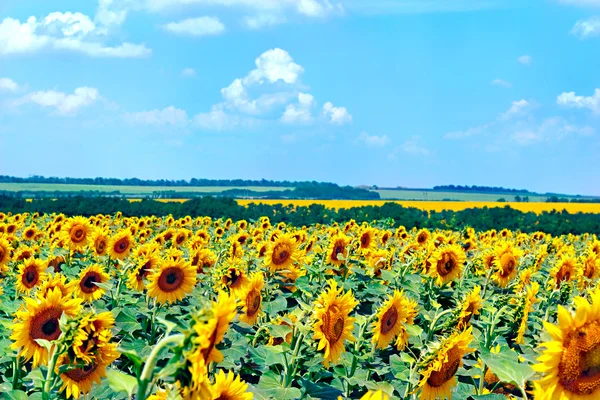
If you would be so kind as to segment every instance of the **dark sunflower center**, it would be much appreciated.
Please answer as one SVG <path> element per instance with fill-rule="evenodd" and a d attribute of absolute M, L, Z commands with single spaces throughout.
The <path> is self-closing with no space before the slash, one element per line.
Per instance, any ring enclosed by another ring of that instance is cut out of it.
<path fill-rule="evenodd" d="M 568 391 L 572 393 L 576 396 L 585 396 L 594 394 L 600 387 L 600 322 L 594 321 L 583 326 L 576 331 L 567 336 L 563 344 L 563 351 L 561 360 L 558 366 L 558 379 L 560 384 Z M 597 392 L 593 397 L 597 397 Z"/>
<path fill-rule="evenodd" d="M 98 274 L 94 272 L 89 272 L 91 273 L 86 274 L 82 280 L 81 281 L 80 286 L 81 290 L 85 293 L 91 293 L 95 291 L 100 288 L 94 283 L 99 282 L 101 282 L 101 278 Z"/>
<path fill-rule="evenodd" d="M 55 308 L 50 308 L 39 313 L 32 318 L 30 325 L 30 330 L 29 335 L 31 339 L 43 339 L 51 341 L 57 339 L 60 335 L 59 319 L 62 313 L 62 310 Z"/>
<path fill-rule="evenodd" d="M 58 328 L 58 321 L 55 319 L 51 319 L 47 321 L 42 325 L 41 329 L 44 334 L 44 335 L 49 336 L 56 332 Z"/>
<path fill-rule="evenodd" d="M 361 247 L 365 248 L 366 246 L 367 248 L 370 243 L 370 236 L 367 234 L 363 234 L 361 237 L 360 241 L 361 243 Z"/>
<path fill-rule="evenodd" d="M 332 334 L 333 342 L 337 342 L 341 337 L 343 333 L 344 325 L 344 321 L 343 317 L 338 317 L 332 329 Z"/>
<path fill-rule="evenodd" d="M 253 290 L 248 293 L 246 300 L 246 304 L 247 310 L 246 314 L 250 317 L 255 315 L 258 311 L 260 307 L 261 303 L 261 297 L 259 292 L 255 290 Z"/>
<path fill-rule="evenodd" d="M 127 250 L 129 243 L 127 239 L 128 238 L 123 238 L 116 243 L 114 247 L 116 252 L 121 253 L 125 252 Z"/>
<path fill-rule="evenodd" d="M 435 388 L 440 387 L 453 378 L 458 369 L 460 365 L 461 358 L 460 353 L 454 348 L 449 351 L 447 356 L 448 358 L 447 362 L 443 363 L 439 371 L 433 371 L 427 381 L 429 385 Z"/>
<path fill-rule="evenodd" d="M 390 332 L 396 325 L 398 318 L 398 313 L 397 308 L 393 306 L 385 312 L 381 319 L 380 333 L 385 334 Z"/>
<path fill-rule="evenodd" d="M 170 267 L 165 269 L 162 273 L 159 278 L 158 285 L 160 289 L 165 292 L 171 292 L 176 290 L 180 287 L 183 282 L 184 278 L 184 274 L 181 268 L 177 267 Z"/>
<path fill-rule="evenodd" d="M 437 264 L 436 268 L 439 275 L 443 277 L 449 274 L 453 271 L 456 266 L 456 262 L 453 257 L 447 255 Z"/>
<path fill-rule="evenodd" d="M 37 274 L 33 269 L 32 271 L 31 269 L 26 272 L 25 277 L 26 282 L 30 284 L 35 282 L 37 275 Z"/>
<path fill-rule="evenodd" d="M 82 368 L 73 369 L 65 373 L 65 375 L 74 381 L 79 382 L 83 381 L 93 374 L 97 368 L 96 363 L 92 362 L 92 363 Z"/>

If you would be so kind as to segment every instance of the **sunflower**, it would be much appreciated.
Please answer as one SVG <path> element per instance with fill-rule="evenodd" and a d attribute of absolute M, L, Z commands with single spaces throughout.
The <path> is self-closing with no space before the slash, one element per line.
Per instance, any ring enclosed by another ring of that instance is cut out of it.
<path fill-rule="evenodd" d="M 360 251 L 366 253 L 372 250 L 376 243 L 375 238 L 375 229 L 371 228 L 366 228 L 362 230 L 359 236 L 359 247 Z"/>
<path fill-rule="evenodd" d="M 10 337 L 13 341 L 11 348 L 16 349 L 20 349 L 20 355 L 24 357 L 27 361 L 33 358 L 33 367 L 47 363 L 48 359 L 48 352 L 46 348 L 38 344 L 35 339 L 43 339 L 51 341 L 55 340 L 60 336 L 61 332 L 59 325 L 59 320 L 62 314 L 72 317 L 78 314 L 81 304 L 81 299 L 71 299 L 63 297 L 61 292 L 57 287 L 48 291 L 45 297 L 39 296 L 35 298 L 25 298 L 25 303 L 24 307 L 15 313 L 15 322 L 12 327 L 13 331 Z"/>
<path fill-rule="evenodd" d="M 248 386 L 245 382 L 241 380 L 240 376 L 235 376 L 233 372 L 229 371 L 226 376 L 221 368 L 215 376 L 215 382 L 210 386 L 211 398 L 213 400 L 221 399 L 234 400 L 252 400 L 253 396 L 252 392 L 247 392 Z"/>
<path fill-rule="evenodd" d="M 41 260 L 34 258 L 29 258 L 24 263 L 19 266 L 16 283 L 15 285 L 17 292 L 27 293 L 31 291 L 32 289 L 45 280 L 47 275 L 45 271 L 46 267 L 46 263 Z"/>
<path fill-rule="evenodd" d="M 600 370 L 597 363 L 600 358 L 600 290 L 596 289 L 591 294 L 591 302 L 581 296 L 573 299 L 576 309 L 574 315 L 561 306 L 558 306 L 558 325 L 544 322 L 544 327 L 551 340 L 540 345 L 545 349 L 538 359 L 539 363 L 533 366 L 534 370 L 542 374 L 541 378 L 534 383 L 534 393 L 536 399 L 559 399 L 582 400 L 595 399 L 600 397 Z"/>
<path fill-rule="evenodd" d="M 536 297 L 540 287 L 537 282 L 533 282 L 526 292 L 522 315 L 518 330 L 517 337 L 515 340 L 515 344 L 523 344 L 524 340 L 524 336 L 528 325 L 528 318 L 534 304 L 540 301 Z"/>
<path fill-rule="evenodd" d="M 243 304 L 243 312 L 240 316 L 240 320 L 250 325 L 254 325 L 261 311 L 260 310 L 262 298 L 261 295 L 261 291 L 264 285 L 264 278 L 261 272 L 257 272 L 250 276 L 248 281 L 240 293 L 239 297 Z"/>
<path fill-rule="evenodd" d="M 59 375 L 63 383 L 59 391 L 66 391 L 66 397 L 80 398 L 80 394 L 88 394 L 91 390 L 94 383 L 101 384 L 101 378 L 106 377 L 106 369 L 112 362 L 118 358 L 120 354 L 116 350 L 116 345 L 109 343 L 100 343 L 101 347 L 93 360 L 80 367 L 68 369 Z M 72 365 L 73 361 L 69 359 L 69 355 L 65 354 L 58 358 L 57 369 L 61 366 Z"/>
<path fill-rule="evenodd" d="M 136 264 L 134 268 L 128 272 L 127 285 L 131 289 L 139 291 L 143 291 L 145 287 L 144 279 L 156 268 L 158 267 L 160 261 L 158 253 L 152 252 L 136 257 Z"/>
<path fill-rule="evenodd" d="M 344 263 L 348 255 L 348 246 L 350 242 L 350 238 L 348 236 L 341 234 L 337 234 L 331 238 L 329 244 L 327 252 L 327 263 L 338 267 Z M 343 255 L 344 261 L 338 257 L 339 255 Z"/>
<path fill-rule="evenodd" d="M 211 362 L 220 362 L 223 358 L 222 353 L 215 347 L 221 342 L 231 323 L 236 315 L 236 302 L 234 297 L 229 295 L 223 291 L 219 291 L 218 297 L 217 301 L 212 303 L 212 315 L 207 321 L 200 321 L 193 325 L 193 329 L 197 336 L 193 342 L 199 347 L 190 357 L 192 364 L 200 362 L 207 365 Z"/>
<path fill-rule="evenodd" d="M 476 349 L 468 348 L 473 339 L 471 327 L 468 329 L 459 333 L 455 333 L 445 340 L 440 345 L 429 358 L 423 371 L 421 372 L 422 378 L 419 384 L 419 388 L 421 389 L 420 400 L 451 399 L 451 389 L 456 385 L 455 374 L 461 365 L 463 357 L 468 353 L 472 352 Z"/>
<path fill-rule="evenodd" d="M 71 290 L 67 282 L 67 278 L 63 275 L 59 273 L 54 274 L 50 274 L 47 279 L 43 281 L 39 287 L 38 292 L 40 295 L 45 297 L 49 291 L 55 288 L 58 288 L 64 297 L 71 297 Z"/>
<path fill-rule="evenodd" d="M 74 217 L 67 220 L 62 229 L 62 237 L 67 245 L 73 250 L 85 248 L 88 244 L 92 230 L 92 227 L 87 219 L 83 217 Z"/>
<path fill-rule="evenodd" d="M 433 278 L 436 278 L 436 283 L 440 286 L 460 277 L 466 257 L 464 250 L 459 245 L 443 245 L 438 248 L 431 256 L 429 259 L 431 266 L 429 273 Z"/>
<path fill-rule="evenodd" d="M 116 233 L 110 240 L 108 250 L 109 255 L 114 259 L 122 259 L 126 258 L 129 254 L 131 250 L 134 245 L 134 240 L 129 230 L 123 230 Z"/>
<path fill-rule="evenodd" d="M 400 291 L 394 289 L 394 293 L 388 297 L 388 299 L 379 310 L 376 315 L 377 319 L 372 325 L 372 329 L 373 335 L 372 342 L 377 344 L 378 348 L 383 349 L 387 347 L 391 341 L 406 330 L 405 324 L 412 324 L 417 313 L 416 309 L 417 303 L 404 297 Z M 397 344 L 402 348 L 404 344 L 401 342 Z"/>
<path fill-rule="evenodd" d="M 230 242 L 230 247 L 228 253 L 231 260 L 241 259 L 243 257 L 244 253 L 242 246 L 239 242 L 238 242 L 234 240 Z"/>
<path fill-rule="evenodd" d="M 233 264 L 223 272 L 221 279 L 221 285 L 228 288 L 233 295 L 237 295 L 243 288 L 246 284 L 248 278 L 247 278 L 246 274 L 240 265 Z"/>
<path fill-rule="evenodd" d="M 108 238 L 106 233 L 104 230 L 96 228 L 92 234 L 92 238 L 94 249 L 94 251 L 97 256 L 101 256 L 105 255 L 108 249 Z"/>
<path fill-rule="evenodd" d="M 493 264 L 496 270 L 495 277 L 497 284 L 501 287 L 506 287 L 512 279 L 516 276 L 518 271 L 517 269 L 518 263 L 523 252 L 516 248 L 512 244 L 507 242 L 498 248 L 495 253 L 495 257 Z"/>
<path fill-rule="evenodd" d="M 482 301 L 480 293 L 481 291 L 481 286 L 475 286 L 471 292 L 466 296 L 461 305 L 459 314 L 458 315 L 458 321 L 457 325 L 458 329 L 462 329 L 468 326 L 470 321 L 473 316 L 478 315 L 482 307 Z"/>
<path fill-rule="evenodd" d="M 78 280 L 71 282 L 71 287 L 75 296 L 82 298 L 85 301 L 89 302 L 100 299 L 106 291 L 105 289 L 97 285 L 97 283 L 104 284 L 108 282 L 110 278 L 109 276 L 99 264 L 95 264 L 88 267 L 80 272 Z"/>
<path fill-rule="evenodd" d="M 429 240 L 431 236 L 431 234 L 428 229 L 424 228 L 418 232 L 416 237 L 416 241 L 420 246 L 424 246 Z"/>
<path fill-rule="evenodd" d="M 349 317 L 349 315 L 358 303 L 350 290 L 342 295 L 343 288 L 337 288 L 337 282 L 331 279 L 329 282 L 330 287 L 323 293 L 319 297 L 316 301 L 314 315 L 315 323 L 313 327 L 314 338 L 318 341 L 317 351 L 324 350 L 324 364 L 327 369 L 330 363 L 338 360 L 341 354 L 345 351 L 344 344 L 344 340 L 356 341 L 352 334 L 355 318 Z"/>
<path fill-rule="evenodd" d="M 1 237 L 0 238 L 0 270 L 5 266 L 7 265 L 11 258 L 11 254 L 12 248 L 9 242 L 5 238 Z"/>
<path fill-rule="evenodd" d="M 362 396 L 360 400 L 388 400 L 391 398 L 386 393 L 381 390 L 374 391 L 370 390 Z"/>
<path fill-rule="evenodd" d="M 203 273 L 205 269 L 209 269 L 213 267 L 216 262 L 217 256 L 212 250 L 208 249 L 199 249 L 194 252 L 192 258 L 191 262 L 192 266 L 196 267 L 197 273 Z"/>
<path fill-rule="evenodd" d="M 590 251 L 582 258 L 581 268 L 582 267 L 581 275 L 586 278 L 590 280 L 597 278 L 600 272 L 600 259 L 594 252 Z M 0 265 L 2 264 L 0 260 Z"/>
<path fill-rule="evenodd" d="M 181 260 L 164 260 L 157 269 L 154 270 L 148 277 L 149 282 L 147 286 L 148 290 L 148 295 L 155 298 L 160 303 L 172 303 L 181 300 L 192 291 L 196 283 L 196 271 L 191 264 L 180 259 Z"/>
<path fill-rule="evenodd" d="M 35 225 L 31 225 L 23 230 L 21 234 L 22 239 L 25 240 L 29 241 L 34 239 L 36 235 L 37 231 L 37 230 Z"/>
<path fill-rule="evenodd" d="M 297 261 L 298 256 L 296 240 L 289 234 L 280 234 L 274 241 L 269 242 L 269 246 L 265 255 L 265 264 L 270 270 L 272 272 L 279 270 L 289 270 L 292 265 Z"/>
<path fill-rule="evenodd" d="M 557 288 L 560 288 L 562 282 L 568 282 L 575 277 L 577 272 L 578 266 L 577 260 L 569 254 L 564 254 L 560 259 L 556 266 L 551 269 L 550 274 L 552 278 L 553 278 Z"/>

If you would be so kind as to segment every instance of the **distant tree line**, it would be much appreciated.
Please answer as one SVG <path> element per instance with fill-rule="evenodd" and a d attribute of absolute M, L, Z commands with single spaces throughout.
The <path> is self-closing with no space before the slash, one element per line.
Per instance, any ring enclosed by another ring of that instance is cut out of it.
<path fill-rule="evenodd" d="M 322 205 L 294 206 L 251 204 L 247 207 L 241 206 L 232 198 L 222 198 L 206 197 L 193 199 L 182 203 L 164 203 L 148 199 L 133 203 L 121 198 L 102 198 L 82 197 L 50 199 L 34 199 L 28 202 L 26 199 L 0 195 L 0 211 L 16 213 L 24 212 L 63 213 L 70 216 L 77 215 L 113 214 L 120 210 L 125 216 L 172 215 L 178 218 L 188 215 L 193 216 L 209 216 L 215 218 L 225 218 L 255 220 L 262 216 L 268 216 L 273 223 L 284 222 L 299 226 L 320 223 L 343 222 L 353 219 L 360 223 L 376 220 L 390 220 L 396 226 L 436 228 L 457 230 L 469 226 L 479 230 L 500 229 L 504 228 L 526 232 L 543 231 L 554 235 L 591 233 L 600 235 L 600 214 L 569 213 L 565 211 L 544 212 L 538 215 L 532 212 L 526 213 L 508 207 L 498 208 L 475 208 L 458 211 L 427 212 L 416 208 L 407 208 L 395 203 L 386 203 L 380 206 L 366 206 L 335 210 L 329 209 Z"/>
<path fill-rule="evenodd" d="M 164 179 L 152 180 L 147 180 L 135 178 L 127 178 L 123 179 L 115 178 L 103 178 L 99 177 L 95 178 L 47 177 L 36 175 L 25 178 L 4 175 L 0 175 L 0 183 L 25 183 L 48 184 L 70 184 L 93 185 L 132 186 L 142 186 L 195 187 L 218 186 L 247 187 L 251 186 L 260 187 L 326 187 L 339 187 L 337 184 L 324 182 L 308 181 L 276 181 L 263 179 L 259 180 L 231 179 L 201 179 L 193 178 L 189 181 L 185 180 L 168 180 Z"/>
<path fill-rule="evenodd" d="M 467 185 L 463 186 L 461 185 L 443 185 L 439 186 L 434 186 L 433 189 L 434 191 L 457 192 L 466 192 L 489 193 L 497 193 L 510 194 L 514 193 L 525 194 L 529 194 L 533 193 L 524 189 L 513 189 L 501 187 L 480 186 L 474 185 L 471 186 Z"/>

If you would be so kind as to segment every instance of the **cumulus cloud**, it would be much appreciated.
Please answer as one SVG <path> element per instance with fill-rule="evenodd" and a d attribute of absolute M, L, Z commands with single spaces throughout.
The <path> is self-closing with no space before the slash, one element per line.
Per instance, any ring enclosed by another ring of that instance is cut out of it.
<path fill-rule="evenodd" d="M 63 92 L 53 91 L 40 91 L 34 92 L 14 101 L 14 105 L 18 106 L 29 103 L 34 103 L 44 108 L 52 108 L 56 110 L 57 114 L 64 115 L 76 114 L 82 108 L 90 106 L 96 102 L 100 97 L 98 89 L 89 87 L 80 87 L 75 89 L 73 94 L 68 94 Z"/>
<path fill-rule="evenodd" d="M 245 26 L 250 29 L 257 30 L 282 24 L 286 22 L 286 18 L 280 15 L 272 14 L 260 14 L 253 16 L 248 16 L 244 17 L 243 21 Z"/>
<path fill-rule="evenodd" d="M 215 107 L 212 110 L 206 113 L 200 113 L 195 116 L 193 120 L 194 124 L 201 129 L 212 131 L 220 131 L 233 129 L 240 125 L 241 120 L 239 116 L 229 114 L 224 111 Z"/>
<path fill-rule="evenodd" d="M 531 109 L 531 105 L 526 99 L 522 99 L 517 101 L 513 101 L 511 107 L 505 112 L 500 115 L 498 119 L 506 120 L 512 118 L 516 116 L 521 116 L 527 113 Z"/>
<path fill-rule="evenodd" d="M 288 104 L 281 118 L 281 121 L 288 124 L 299 123 L 309 123 L 313 121 L 313 117 L 311 111 L 314 104 L 314 98 L 312 95 L 305 93 L 299 93 L 298 98 L 298 104 Z"/>
<path fill-rule="evenodd" d="M 185 126 L 188 122 L 188 117 L 186 111 L 177 108 L 172 105 L 161 110 L 157 109 L 146 111 L 129 113 L 125 114 L 125 118 L 130 124 L 137 125 L 168 126 Z"/>
<path fill-rule="evenodd" d="M 378 136 L 374 135 L 370 135 L 366 132 L 362 132 L 358 137 L 356 141 L 364 144 L 369 147 L 382 147 L 387 145 L 390 141 L 387 135 Z"/>
<path fill-rule="evenodd" d="M 352 122 L 352 116 L 345 107 L 338 107 L 334 106 L 332 102 L 328 102 L 323 105 L 323 113 L 328 120 L 331 124 L 340 125 L 344 125 Z"/>
<path fill-rule="evenodd" d="M 304 71 L 303 67 L 295 63 L 293 59 L 288 52 L 279 48 L 275 48 L 265 52 L 258 57 L 255 62 L 257 68 L 249 73 L 244 79 L 244 85 L 257 83 L 261 84 L 266 80 L 271 83 L 276 82 L 280 80 L 288 84 L 292 84 L 296 83 L 299 77 Z"/>
<path fill-rule="evenodd" d="M 95 57 L 115 57 L 119 58 L 132 57 L 145 57 L 151 55 L 151 50 L 144 45 L 125 42 L 115 46 L 108 46 L 98 40 L 98 34 L 105 33 L 87 16 L 80 13 L 68 13 L 54 12 L 39 20 L 33 15 L 23 22 L 13 18 L 5 18 L 0 23 L 0 55 L 32 53 L 43 49 L 72 51 Z"/>
<path fill-rule="evenodd" d="M 444 135 L 444 138 L 452 140 L 456 140 L 468 138 L 474 136 L 480 135 L 491 127 L 497 123 L 495 121 L 486 124 L 473 127 L 460 131 L 455 131 L 449 132 Z"/>
<path fill-rule="evenodd" d="M 181 35 L 198 36 L 212 36 L 222 34 L 225 30 L 225 25 L 221 22 L 219 18 L 215 17 L 204 16 L 204 17 L 191 18 L 182 20 L 178 22 L 171 22 L 163 25 L 163 29 L 175 34 Z"/>
<path fill-rule="evenodd" d="M 11 79 L 7 78 L 0 78 L 0 92 L 4 91 L 9 92 L 15 92 L 19 90 L 19 85 Z"/>
<path fill-rule="evenodd" d="M 552 117 L 544 119 L 541 123 L 522 122 L 521 126 L 517 125 L 510 138 L 519 145 L 530 145 L 545 141 L 558 141 L 570 135 L 590 136 L 595 134 L 595 129 L 589 126 L 581 126 L 572 124 L 561 117 Z"/>
<path fill-rule="evenodd" d="M 531 65 L 533 58 L 529 55 L 523 55 L 519 57 L 518 56 L 517 61 L 520 63 L 524 65 Z"/>
<path fill-rule="evenodd" d="M 503 87 L 508 88 L 512 87 L 512 83 L 502 79 L 494 79 L 491 83 L 496 86 L 500 86 Z"/>
<path fill-rule="evenodd" d="M 575 36 L 581 39 L 585 39 L 593 37 L 600 36 L 600 17 L 594 16 L 585 20 L 581 20 L 577 21 L 573 28 L 571 29 L 570 34 Z"/>
<path fill-rule="evenodd" d="M 600 89 L 596 88 L 594 92 L 591 96 L 584 96 L 578 95 L 574 92 L 564 92 L 560 94 L 557 98 L 557 104 L 567 108 L 588 109 L 595 113 L 600 113 Z"/>

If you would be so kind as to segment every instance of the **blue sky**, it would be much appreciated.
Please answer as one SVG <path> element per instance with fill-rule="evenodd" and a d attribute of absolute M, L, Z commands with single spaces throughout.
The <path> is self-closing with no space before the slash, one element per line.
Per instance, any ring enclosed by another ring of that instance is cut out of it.
<path fill-rule="evenodd" d="M 89 0 L 25 1 L 7 0 L 0 2 L 0 174 L 93 177 L 97 176 L 184 179 L 195 177 L 333 181 L 341 184 L 422 187 L 444 184 L 489 185 L 568 193 L 600 194 L 600 0 Z"/>

